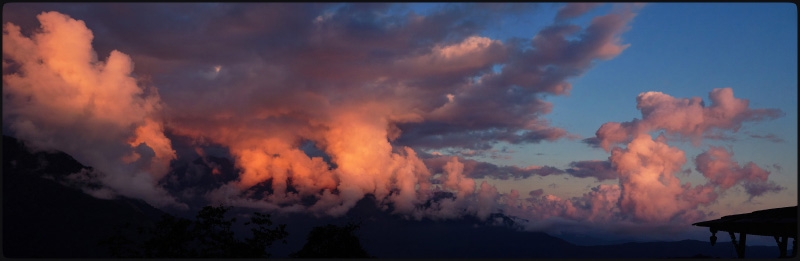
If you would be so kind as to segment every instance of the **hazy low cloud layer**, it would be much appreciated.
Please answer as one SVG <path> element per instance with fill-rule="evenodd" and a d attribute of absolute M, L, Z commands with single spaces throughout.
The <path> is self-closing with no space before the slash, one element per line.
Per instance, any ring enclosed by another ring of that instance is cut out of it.
<path fill-rule="evenodd" d="M 528 39 L 491 39 L 480 34 L 500 18 L 538 8 L 528 4 L 448 4 L 425 15 L 387 4 L 13 4 L 4 7 L 3 44 L 3 125 L 35 149 L 61 149 L 100 171 L 98 176 L 77 173 L 75 178 L 98 179 L 104 188 L 86 192 L 102 198 L 120 195 L 140 198 L 158 206 L 186 207 L 180 200 L 202 197 L 210 202 L 284 212 L 308 212 L 318 215 L 342 216 L 367 194 L 374 195 L 385 209 L 416 218 L 454 218 L 469 214 L 483 218 L 498 210 L 536 220 L 581 220 L 597 223 L 622 222 L 626 224 L 684 222 L 704 216 L 696 208 L 715 202 L 719 192 L 741 183 L 752 197 L 783 189 L 767 180 L 769 173 L 751 162 L 740 168 L 725 149 L 713 148 L 694 160 L 709 183 L 693 186 L 674 177 L 687 161 L 684 152 L 667 144 L 665 137 L 651 138 L 654 131 L 686 136 L 698 145 L 704 136 L 738 130 L 744 122 L 772 119 L 782 115 L 777 109 L 749 109 L 747 100 L 733 97 L 731 88 L 713 89 L 707 108 L 701 98 L 683 99 L 652 91 L 636 97 L 642 120 L 605 123 L 589 141 L 611 153 L 607 161 L 575 161 L 565 171 L 552 166 L 502 166 L 451 155 L 429 155 L 424 150 L 487 151 L 496 143 L 527 144 L 575 137 L 543 118 L 553 107 L 544 95 L 566 95 L 573 89 L 568 80 L 589 70 L 596 62 L 614 58 L 628 47 L 620 38 L 641 5 L 618 4 L 584 26 L 568 23 L 599 5 L 591 4 L 566 4 L 552 23 Z M 187 190 L 172 196 L 163 186 L 182 183 L 170 173 L 170 161 L 180 158 L 173 147 L 177 143 L 168 136 L 189 140 L 191 157 L 202 158 L 181 176 L 187 179 L 192 175 L 223 175 L 223 167 L 205 154 L 209 147 L 222 147 L 231 155 L 237 176 L 201 190 Z M 619 179 L 619 185 L 600 184 L 579 198 L 561 199 L 542 190 L 502 192 L 483 179 L 518 179 L 550 175 L 568 175 L 600 181 Z"/>

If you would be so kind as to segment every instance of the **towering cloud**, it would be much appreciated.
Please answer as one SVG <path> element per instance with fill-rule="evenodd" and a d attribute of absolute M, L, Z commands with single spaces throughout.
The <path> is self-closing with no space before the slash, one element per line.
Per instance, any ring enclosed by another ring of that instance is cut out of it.
<path fill-rule="evenodd" d="M 734 98 L 732 88 L 717 88 L 710 93 L 711 106 L 706 107 L 699 97 L 689 99 L 677 98 L 658 92 L 646 92 L 637 96 L 637 108 L 642 112 L 642 118 L 627 122 L 611 122 L 603 124 L 596 133 L 596 138 L 586 139 L 587 143 L 598 145 L 611 153 L 609 160 L 614 171 L 618 173 L 621 192 L 619 206 L 622 214 L 637 220 L 664 222 L 676 218 L 687 221 L 705 215 L 697 210 L 698 206 L 711 204 L 717 199 L 719 192 L 726 190 L 737 184 L 742 184 L 751 198 L 772 191 L 781 191 L 781 187 L 767 181 L 769 172 L 750 162 L 741 168 L 732 158 L 732 153 L 722 148 L 714 146 L 694 159 L 696 169 L 707 178 L 707 183 L 692 187 L 690 183 L 683 183 L 675 176 L 686 162 L 686 156 L 682 150 L 668 145 L 665 134 L 688 138 L 697 146 L 709 134 L 719 135 L 726 131 L 737 132 L 744 122 L 773 119 L 783 114 L 778 109 L 750 109 L 747 100 Z M 663 131 L 655 140 L 650 136 L 653 131 Z M 626 144 L 625 148 L 614 146 L 618 144 Z"/>
<path fill-rule="evenodd" d="M 705 190 L 701 187 L 691 188 L 689 183 L 683 184 L 673 175 L 679 172 L 686 161 L 684 152 L 665 143 L 666 139 L 662 136 L 655 140 L 646 134 L 641 134 L 628 144 L 625 149 L 619 148 L 612 150 L 610 159 L 616 170 L 620 175 L 620 185 L 622 192 L 620 199 L 620 207 L 623 212 L 631 214 L 634 218 L 649 221 L 666 221 L 678 214 L 688 210 L 693 210 L 700 204 L 708 204 L 716 199 L 716 195 L 703 195 L 688 197 L 684 195 L 690 190 L 700 190 L 704 193 L 714 193 L 713 190 Z"/>
<path fill-rule="evenodd" d="M 10 23 L 3 25 L 3 116 L 4 124 L 33 149 L 60 150 L 70 154 L 80 161 L 94 167 L 102 173 L 75 173 L 74 179 L 97 179 L 105 186 L 101 189 L 88 192 L 97 196 L 108 197 L 118 194 L 142 198 L 158 206 L 181 205 L 156 184 L 169 171 L 169 162 L 176 157 L 170 142 L 164 135 L 160 112 L 162 105 L 156 89 L 140 87 L 132 75 L 133 65 L 130 57 L 118 51 L 112 51 L 105 61 L 100 61 L 91 45 L 94 36 L 83 22 L 56 12 L 46 12 L 36 16 L 42 27 L 29 36 L 22 35 L 20 27 Z"/>

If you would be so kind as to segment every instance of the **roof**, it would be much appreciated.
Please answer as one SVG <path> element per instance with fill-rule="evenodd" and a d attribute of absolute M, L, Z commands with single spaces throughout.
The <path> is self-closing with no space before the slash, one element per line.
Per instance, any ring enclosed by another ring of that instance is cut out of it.
<path fill-rule="evenodd" d="M 755 211 L 750 213 L 724 216 L 719 219 L 694 223 L 694 226 L 708 227 L 713 230 L 764 236 L 785 236 L 797 238 L 797 206 L 787 207 Z"/>

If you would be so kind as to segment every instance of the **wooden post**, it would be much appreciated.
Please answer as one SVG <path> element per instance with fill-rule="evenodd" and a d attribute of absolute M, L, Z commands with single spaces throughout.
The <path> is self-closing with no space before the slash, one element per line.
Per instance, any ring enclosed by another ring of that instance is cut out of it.
<path fill-rule="evenodd" d="M 739 257 L 739 258 L 743 258 L 745 257 L 746 241 L 746 234 L 742 232 L 740 232 L 740 240 L 739 245 L 740 247 L 739 252 L 740 250 Z"/>
<path fill-rule="evenodd" d="M 712 246 L 714 246 L 717 240 L 717 237 L 715 235 L 717 232 L 718 231 L 712 228 L 711 231 L 712 232 L 712 236 L 710 238 L 710 242 Z"/>
<path fill-rule="evenodd" d="M 740 242 L 737 243 L 734 232 L 729 231 L 729 235 L 737 253 L 738 258 L 742 259 L 745 255 L 746 238 L 746 234 L 741 232 L 740 233 Z"/>
<path fill-rule="evenodd" d="M 786 257 L 787 255 L 787 248 L 789 237 L 787 236 L 783 236 L 782 239 L 781 252 L 781 256 L 779 257 Z"/>
<path fill-rule="evenodd" d="M 776 241 L 778 245 L 780 253 L 780 258 L 785 258 L 787 254 L 788 236 L 784 236 L 781 238 L 778 236 L 774 236 L 774 238 Z"/>

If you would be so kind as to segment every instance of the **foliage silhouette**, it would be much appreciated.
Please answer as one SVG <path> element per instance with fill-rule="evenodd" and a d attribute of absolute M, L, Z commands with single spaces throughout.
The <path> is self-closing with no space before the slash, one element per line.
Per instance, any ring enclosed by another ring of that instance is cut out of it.
<path fill-rule="evenodd" d="M 231 228 L 237 218 L 225 219 L 225 213 L 231 208 L 222 206 L 217 207 L 207 206 L 198 212 L 194 221 L 165 214 L 153 227 L 138 227 L 138 233 L 141 240 L 132 240 L 127 237 L 124 232 L 129 226 L 118 229 L 114 235 L 100 242 L 108 247 L 113 256 L 117 257 L 176 258 L 192 257 L 239 258 L 266 258 L 271 255 L 265 249 L 280 239 L 285 244 L 285 239 L 288 235 L 283 224 L 271 229 L 272 223 L 268 215 L 254 213 L 249 222 L 244 223 L 251 227 L 252 236 L 243 240 L 237 240 Z"/>
<path fill-rule="evenodd" d="M 353 233 L 360 228 L 359 224 L 349 223 L 342 227 L 329 224 L 323 227 L 315 227 L 309 232 L 306 243 L 300 251 L 288 255 L 293 258 L 375 258 L 371 256 L 363 249 L 358 237 Z"/>

